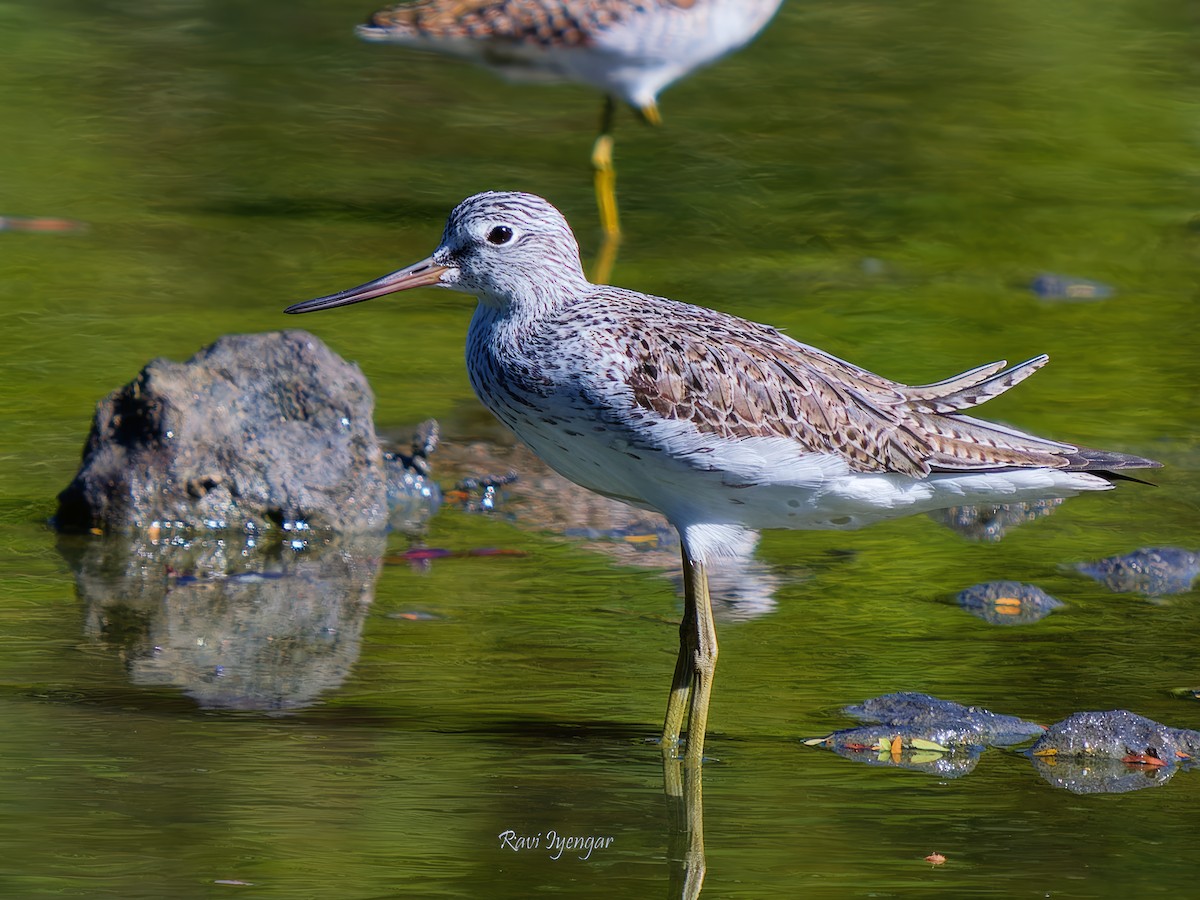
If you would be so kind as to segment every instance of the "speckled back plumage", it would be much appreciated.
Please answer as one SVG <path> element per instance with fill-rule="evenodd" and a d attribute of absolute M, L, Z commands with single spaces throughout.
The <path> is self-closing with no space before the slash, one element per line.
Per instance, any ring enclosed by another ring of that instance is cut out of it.
<path fill-rule="evenodd" d="M 582 280 L 574 237 L 559 213 L 539 198 L 521 194 L 487 194 L 471 198 L 454 211 L 443 243 L 469 220 L 522 221 L 529 241 L 538 241 L 538 256 L 511 268 L 535 266 L 537 290 L 512 304 L 477 315 L 470 332 L 468 361 L 482 398 L 514 408 L 544 406 L 557 396 L 575 394 L 580 405 L 615 423 L 644 428 L 656 421 L 677 423 L 718 439 L 786 438 L 803 451 L 838 456 L 853 473 L 896 473 L 920 478 L 935 471 L 1032 467 L 1070 468 L 1077 448 L 961 414 L 1012 387 L 1049 361 L 1044 355 L 1006 370 L 1004 362 L 992 363 L 932 385 L 911 386 L 888 380 L 793 339 L 770 327 L 713 310 Z"/>

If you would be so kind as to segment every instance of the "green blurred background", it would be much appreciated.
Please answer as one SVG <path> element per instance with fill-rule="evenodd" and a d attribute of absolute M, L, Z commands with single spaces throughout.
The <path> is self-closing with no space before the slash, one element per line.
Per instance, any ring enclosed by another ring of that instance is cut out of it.
<path fill-rule="evenodd" d="M 645 896 L 666 890 L 667 822 L 655 736 L 673 661 L 678 598 L 662 573 L 622 565 L 564 538 L 449 508 L 431 522 L 427 543 L 457 550 L 501 545 L 529 555 L 437 560 L 427 569 L 384 566 L 350 675 L 314 707 L 285 716 L 201 710 L 177 690 L 133 682 L 118 644 L 89 636 L 86 609 L 46 519 L 76 468 L 95 402 L 157 356 L 183 359 L 222 334 L 305 326 L 364 369 L 377 394 L 376 425 L 394 435 L 432 415 L 454 440 L 490 433 L 467 382 L 461 354 L 471 301 L 432 290 L 296 322 L 280 314 L 286 304 L 347 287 L 428 255 L 453 204 L 480 189 L 523 189 L 546 195 L 569 216 L 588 260 L 600 245 L 588 159 L 600 102 L 586 88 L 511 86 L 464 63 L 356 42 L 351 30 L 371 9 L 345 0 L 0 2 L 0 215 L 66 217 L 88 224 L 78 233 L 0 233 L 0 877 L 8 896 L 209 897 L 242 890 L 262 897 Z M 766 615 L 723 624 L 706 778 L 707 896 L 1184 896 L 1194 889 L 1198 776 L 1185 773 L 1154 791 L 1083 797 L 1050 787 L 1020 754 L 992 752 L 963 780 L 854 765 L 796 741 L 846 724 L 837 708 L 889 690 L 920 690 L 1049 723 L 1079 709 L 1127 708 L 1176 726 L 1200 727 L 1200 707 L 1168 692 L 1200 683 L 1196 593 L 1159 603 L 1108 592 L 1062 565 L 1157 544 L 1198 548 L 1196 288 L 1200 282 L 1200 76 L 1195 8 L 1185 0 L 787 3 L 756 44 L 664 92 L 664 127 L 646 128 L 622 110 L 616 133 L 618 189 L 626 235 L 613 282 L 755 318 L 894 379 L 926 383 L 989 360 L 1050 353 L 1052 364 L 986 413 L 1050 437 L 1162 459 L 1155 483 L 1077 499 L 996 544 L 970 543 L 924 517 L 850 534 L 768 534 L 758 555 L 779 581 Z M 1000 577 L 1035 583 L 1069 605 L 1036 625 L 1000 629 L 965 614 L 951 599 L 963 587 Z M 613 835 L 613 846 L 585 861 L 501 849 L 503 830 Z M 1045 272 L 1110 286 L 1100 302 L 1047 301 L 1029 288 Z M 920 859 L 936 849 L 951 861 L 935 870 Z M 416 608 L 438 619 L 398 618 Z"/>

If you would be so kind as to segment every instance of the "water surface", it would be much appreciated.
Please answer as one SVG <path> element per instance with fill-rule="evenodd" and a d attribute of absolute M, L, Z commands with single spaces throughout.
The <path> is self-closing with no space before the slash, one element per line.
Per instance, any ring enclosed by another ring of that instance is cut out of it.
<path fill-rule="evenodd" d="M 0 3 L 0 215 L 67 217 L 88 224 L 76 234 L 0 232 L 0 806 L 0 889 L 14 896 L 204 897 L 244 891 L 261 897 L 644 896 L 668 892 L 669 811 L 655 736 L 672 670 L 679 599 L 669 573 L 510 517 L 447 509 L 430 521 L 424 544 L 458 551 L 499 546 L 525 555 L 441 558 L 424 567 L 384 563 L 311 704 L 273 711 L 211 708 L 138 657 L 153 619 L 99 615 L 46 522 L 75 469 L 95 401 L 159 354 L 182 360 L 221 334 L 296 326 L 280 309 L 420 259 L 436 245 L 447 210 L 475 190 L 513 187 L 545 194 L 569 216 L 589 260 L 600 246 L 587 163 L 599 101 L 582 87 L 512 87 L 461 63 L 355 42 L 350 28 L 370 10 L 348 0 L 89 4 Z M 661 130 L 619 118 L 616 151 L 625 238 L 614 282 L 754 317 L 888 376 L 920 384 L 993 359 L 1050 354 L 1053 363 L 986 413 L 1048 436 L 1162 459 L 1155 483 L 1075 499 L 997 542 L 970 542 L 924 516 L 849 534 L 767 534 L 758 553 L 769 602 L 723 621 L 704 788 L 706 897 L 1188 894 L 1195 882 L 1196 772 L 1126 795 L 1077 795 L 1051 786 L 1019 752 L 992 751 L 959 780 L 852 763 L 799 742 L 849 724 L 838 708 L 892 690 L 917 690 L 1049 723 L 1078 710 L 1125 708 L 1179 727 L 1200 727 L 1200 706 L 1170 691 L 1200 684 L 1194 660 L 1200 625 L 1194 591 L 1158 602 L 1110 591 L 1062 565 L 1152 546 L 1198 547 L 1196 271 L 1198 267 L 1195 20 L 1185 2 L 1047 5 L 1012 0 L 988 5 L 790 2 L 754 46 L 666 92 Z M 461 357 L 470 300 L 430 290 L 301 321 L 366 373 L 377 394 L 377 426 L 394 435 L 433 415 L 456 441 L 495 435 L 470 393 Z M 1067 605 L 1035 624 L 1002 629 L 958 609 L 956 592 L 998 578 L 1035 584 Z M 499 834 L 611 836 L 591 857 L 503 847 Z M 1104 284 L 1112 296 L 1094 303 L 1042 300 L 1028 286 L 1044 272 Z M 385 554 L 402 554 L 411 538 L 393 534 Z"/>

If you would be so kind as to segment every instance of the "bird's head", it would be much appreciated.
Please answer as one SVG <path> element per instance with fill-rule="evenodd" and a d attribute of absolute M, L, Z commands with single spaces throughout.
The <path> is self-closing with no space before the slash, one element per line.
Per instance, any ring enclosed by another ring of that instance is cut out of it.
<path fill-rule="evenodd" d="M 497 309 L 528 313 L 557 306 L 588 286 L 582 269 L 577 242 L 563 215 L 543 197 L 517 192 L 485 192 L 466 199 L 451 212 L 439 247 L 426 259 L 359 286 L 288 307 L 287 313 L 302 313 L 356 303 L 394 292 L 425 286 L 440 287 L 474 295 L 483 303 Z"/>

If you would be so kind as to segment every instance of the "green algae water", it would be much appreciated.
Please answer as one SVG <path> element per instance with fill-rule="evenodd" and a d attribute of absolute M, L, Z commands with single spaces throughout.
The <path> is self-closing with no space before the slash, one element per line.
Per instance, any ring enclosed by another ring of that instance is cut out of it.
<path fill-rule="evenodd" d="M 69 219 L 82 228 L 0 231 L 0 892 L 13 897 L 392 897 L 662 896 L 672 889 L 670 817 L 656 737 L 673 666 L 680 605 L 669 556 L 615 555 L 560 528 L 533 528 L 517 503 L 482 516 L 448 502 L 420 539 L 453 555 L 406 561 L 411 538 L 397 532 L 372 557 L 370 602 L 333 624 L 310 686 L 273 684 L 296 703 L 249 709 L 209 702 L 220 667 L 183 679 L 165 662 L 201 632 L 184 613 L 96 601 L 72 562 L 90 546 L 57 538 L 46 523 L 77 466 L 95 402 L 158 355 L 182 360 L 222 334 L 304 326 L 363 368 L 377 395 L 376 426 L 397 436 L 431 416 L 459 443 L 496 435 L 470 392 L 461 355 L 472 300 L 431 290 L 300 321 L 284 319 L 283 306 L 372 278 L 429 254 L 454 203 L 481 189 L 533 190 L 564 210 L 589 261 L 601 246 L 588 162 L 600 100 L 582 87 L 511 86 L 463 63 L 356 42 L 351 29 L 371 8 L 348 0 L 91 4 L 0 2 L 0 216 Z M 1018 751 L 989 750 L 962 778 L 853 762 L 801 743 L 851 724 L 839 707 L 891 691 L 916 690 L 1049 724 L 1079 710 L 1125 708 L 1176 727 L 1200 728 L 1196 657 L 1200 610 L 1195 590 L 1153 599 L 1106 589 L 1070 565 L 1154 545 L 1200 550 L 1197 420 L 1200 203 L 1196 22 L 1187 3 L 1005 2 L 987 5 L 788 2 L 755 45 L 666 91 L 661 129 L 618 116 L 616 158 L 624 237 L 613 282 L 754 318 L 891 378 L 923 384 L 991 360 L 1050 354 L 1051 364 L 983 414 L 1053 438 L 1161 459 L 1154 483 L 1074 499 L 996 541 L 971 541 L 925 516 L 851 533 L 767 533 L 741 603 L 719 609 L 720 654 L 704 776 L 705 897 L 1187 895 L 1194 887 L 1198 772 L 1146 773 L 1146 790 L 1081 795 L 1054 786 Z M 1005 628 L 970 615 L 953 601 L 959 590 L 997 579 L 1034 584 L 1065 604 L 1043 620 Z"/>

